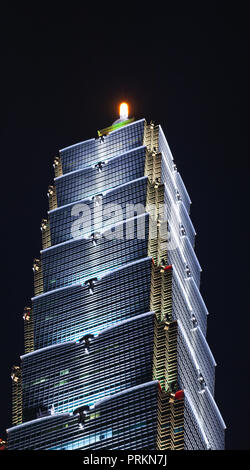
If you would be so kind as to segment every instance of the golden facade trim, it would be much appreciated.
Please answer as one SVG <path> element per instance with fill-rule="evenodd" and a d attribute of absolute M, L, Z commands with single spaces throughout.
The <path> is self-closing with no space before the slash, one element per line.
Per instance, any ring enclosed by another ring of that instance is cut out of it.
<path fill-rule="evenodd" d="M 184 450 L 184 392 L 181 390 L 175 393 L 170 394 L 159 387 L 158 402 L 158 416 L 157 427 L 156 450 Z"/>
<path fill-rule="evenodd" d="M 49 202 L 49 210 L 53 210 L 57 208 L 57 200 L 56 191 L 56 187 L 52 185 L 51 184 L 48 188 L 48 192 L 47 194 Z"/>
<path fill-rule="evenodd" d="M 152 258 L 151 290 L 150 295 L 150 310 L 155 312 L 154 339 L 153 366 L 153 380 L 159 380 L 157 439 L 156 445 L 157 449 L 164 450 L 170 449 L 175 450 L 184 448 L 184 398 L 176 398 L 178 386 L 177 351 L 178 324 L 172 317 L 172 266 L 168 266 L 168 224 L 165 220 L 164 207 L 164 186 L 161 182 L 161 175 L 162 155 L 158 151 L 159 127 L 152 122 L 149 125 L 145 124 L 143 144 L 147 147 L 145 167 L 145 175 L 148 179 L 146 210 L 151 215 L 149 234 L 149 244 L 148 253 Z"/>
<path fill-rule="evenodd" d="M 25 354 L 34 351 L 34 330 L 33 313 L 31 308 L 29 307 L 25 307 L 24 310 L 23 318 L 24 322 L 24 342 Z"/>
<path fill-rule="evenodd" d="M 178 391 L 175 395 L 172 400 L 170 405 L 171 415 L 171 450 L 184 450 L 184 393 L 182 398 L 177 398 L 178 394 L 183 391 Z"/>
<path fill-rule="evenodd" d="M 34 281 L 34 294 L 35 296 L 39 295 L 43 293 L 43 281 L 42 264 L 41 260 L 36 258 L 33 263 Z"/>
<path fill-rule="evenodd" d="M 54 159 L 53 165 L 54 169 L 55 178 L 63 175 L 62 165 L 61 161 L 61 157 L 60 156 L 56 156 Z"/>
<path fill-rule="evenodd" d="M 147 146 L 148 150 L 151 151 L 158 151 L 158 144 L 159 130 L 159 126 L 154 124 L 151 120 L 149 126 L 145 121 L 144 136 L 143 145 Z"/>
<path fill-rule="evenodd" d="M 170 406 L 169 395 L 159 387 L 158 400 L 158 414 L 157 427 L 156 450 L 167 450 L 171 449 L 171 434 L 170 423 L 171 415 Z"/>
<path fill-rule="evenodd" d="M 45 219 L 42 219 L 41 225 L 42 239 L 42 249 L 45 249 L 50 247 L 51 246 L 51 242 L 50 225 L 49 220 Z"/>
<path fill-rule="evenodd" d="M 12 425 L 17 425 L 22 423 L 22 385 L 21 368 L 18 366 L 13 366 L 11 375 L 12 381 Z"/>

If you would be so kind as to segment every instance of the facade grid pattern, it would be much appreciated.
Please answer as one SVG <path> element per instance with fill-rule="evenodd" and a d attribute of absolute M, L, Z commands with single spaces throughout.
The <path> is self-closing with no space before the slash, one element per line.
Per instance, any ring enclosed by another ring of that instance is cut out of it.
<path fill-rule="evenodd" d="M 29 325 L 29 343 L 19 366 L 13 366 L 23 380 L 17 381 L 17 374 L 13 374 L 13 394 L 14 426 L 8 430 L 8 449 L 43 449 L 60 450 L 89 449 L 223 449 L 225 425 L 213 397 L 215 382 L 215 362 L 206 340 L 207 318 L 208 312 L 199 290 L 201 268 L 194 251 L 195 233 L 189 214 L 191 201 L 175 163 L 161 126 L 141 119 L 93 139 L 62 149 L 55 161 L 55 182 L 48 190 L 49 200 L 48 218 L 42 220 L 42 242 L 41 259 L 35 259 L 33 264 L 35 293 L 27 312 L 32 312 L 32 321 Z M 120 205 L 121 212 L 106 211 L 107 206 Z M 163 227 L 168 233 L 167 243 L 162 236 Z M 84 211 L 87 207 L 91 214 L 90 221 Z M 128 213 L 127 204 L 133 205 Z"/>

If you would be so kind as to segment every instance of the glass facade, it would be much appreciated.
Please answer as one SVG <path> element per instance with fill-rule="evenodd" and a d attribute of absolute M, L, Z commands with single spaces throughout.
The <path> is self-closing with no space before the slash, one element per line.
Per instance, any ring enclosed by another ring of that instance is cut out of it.
<path fill-rule="evenodd" d="M 143 177 L 122 185 L 117 188 L 109 190 L 102 194 L 98 195 L 98 199 L 94 197 L 91 199 L 85 199 L 78 201 L 79 207 L 79 213 L 82 207 L 81 204 L 86 205 L 93 216 L 90 221 L 84 217 L 81 218 L 81 224 L 73 225 L 76 218 L 74 215 L 75 202 L 51 211 L 49 215 L 51 231 L 51 245 L 56 245 L 80 236 L 82 237 L 86 235 L 91 231 L 100 231 L 126 219 L 127 204 L 146 206 L 147 186 L 147 178 Z M 114 214 L 111 221 L 108 213 L 103 215 L 104 209 L 116 204 L 119 205 L 122 211 Z"/>
<path fill-rule="evenodd" d="M 141 449 L 145 448 L 153 450 L 155 445 L 158 404 L 158 382 L 151 381 L 115 394 L 105 399 L 96 401 L 95 406 L 85 410 L 84 422 L 79 424 L 79 416 L 67 413 L 62 413 L 48 416 L 16 426 L 10 433 L 9 449 L 62 450 L 87 449 Z"/>
<path fill-rule="evenodd" d="M 128 151 L 144 145 L 144 134 L 145 120 L 143 119 L 124 127 L 118 131 L 114 131 L 102 141 L 102 139 L 91 139 L 86 141 L 66 148 L 60 151 L 60 158 L 61 156 L 63 174 L 65 174 L 85 168 L 91 167 L 96 163 L 104 160 L 106 161 L 117 156 L 122 155 Z"/>
<path fill-rule="evenodd" d="M 91 198 L 98 194 L 99 194 L 144 176 L 144 172 L 146 151 L 146 147 L 141 147 L 136 150 L 130 151 L 124 154 L 122 158 L 118 156 L 102 162 L 98 162 L 94 165 L 56 178 L 56 190 L 58 207 L 87 198 Z"/>
<path fill-rule="evenodd" d="M 35 325 L 34 330 L 34 336 L 35 350 L 62 342 L 79 340 L 85 334 L 96 334 L 103 329 L 121 321 L 128 319 L 150 310 L 151 257 L 125 265 L 116 271 L 107 273 L 95 283 L 94 295 L 89 295 L 87 286 L 76 285 L 62 289 L 54 290 L 33 298 L 33 308 Z"/>
<path fill-rule="evenodd" d="M 140 119 L 95 139 L 91 139 L 61 150 L 56 160 L 54 187 L 49 187 L 49 202 L 48 219 L 43 219 L 41 258 L 34 261 L 34 295 L 31 307 L 25 309 L 25 353 L 21 358 L 21 365 L 13 367 L 13 426 L 8 429 L 8 449 L 51 449 L 55 450 L 94 449 L 173 449 L 223 449 L 225 425 L 214 399 L 215 377 L 215 361 L 206 339 L 207 318 L 208 312 L 199 290 L 201 268 L 194 251 L 195 233 L 189 214 L 191 202 L 161 127 Z"/>
<path fill-rule="evenodd" d="M 106 231 L 102 233 L 96 244 L 93 244 L 91 238 L 85 239 L 73 240 L 47 249 L 41 252 L 41 256 L 43 271 L 43 284 L 44 292 L 58 288 L 72 285 L 78 283 L 84 284 L 89 278 L 102 276 L 105 272 L 113 270 L 125 264 L 147 256 L 148 234 L 149 217 L 146 213 L 141 221 L 137 216 L 134 221 L 134 230 L 137 232 L 138 222 L 142 222 L 143 227 L 145 227 L 145 237 L 141 239 L 137 237 L 128 239 L 125 232 L 126 226 L 122 221 L 119 226 L 115 226 L 117 233 L 117 238 L 110 239 Z"/>
<path fill-rule="evenodd" d="M 149 312 L 121 322 L 107 329 L 102 330 L 98 336 L 90 335 L 85 335 L 76 342 L 66 342 L 29 353 L 22 357 L 23 412 L 24 421 L 35 417 L 41 406 L 49 410 L 52 406 L 56 413 L 63 412 L 73 412 L 75 408 L 84 405 L 92 405 L 99 399 L 125 389 L 150 381 L 152 374 L 154 319 L 154 312 Z"/>

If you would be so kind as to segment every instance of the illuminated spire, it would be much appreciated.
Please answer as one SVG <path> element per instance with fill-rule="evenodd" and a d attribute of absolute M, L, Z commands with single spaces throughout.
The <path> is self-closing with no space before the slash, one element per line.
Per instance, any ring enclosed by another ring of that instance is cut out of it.
<path fill-rule="evenodd" d="M 125 120 L 128 119 L 128 104 L 124 102 L 123 101 L 120 105 L 119 109 L 120 113 L 120 118 L 121 120 Z"/>
<path fill-rule="evenodd" d="M 125 102 L 121 102 L 119 106 L 119 112 L 120 116 L 117 120 L 112 123 L 112 126 L 119 124 L 121 124 L 121 125 L 125 124 L 125 125 L 131 121 L 132 120 L 128 118 L 129 110 L 129 105 Z M 134 120 L 134 118 L 131 119 Z M 128 122 L 125 122 L 126 121 Z"/>

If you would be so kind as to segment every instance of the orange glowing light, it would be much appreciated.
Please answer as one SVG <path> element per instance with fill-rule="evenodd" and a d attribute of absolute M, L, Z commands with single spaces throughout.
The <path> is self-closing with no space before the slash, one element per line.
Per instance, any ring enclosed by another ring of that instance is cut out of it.
<path fill-rule="evenodd" d="M 120 119 L 127 119 L 128 117 L 129 110 L 128 105 L 127 103 L 123 102 L 120 105 L 119 109 L 120 111 Z"/>

